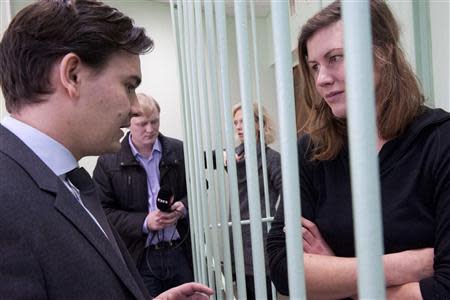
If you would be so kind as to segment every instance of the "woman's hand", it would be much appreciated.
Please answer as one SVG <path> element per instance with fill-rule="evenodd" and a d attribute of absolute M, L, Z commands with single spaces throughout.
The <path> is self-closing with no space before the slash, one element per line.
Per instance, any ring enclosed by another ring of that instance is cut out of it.
<path fill-rule="evenodd" d="M 321 235 L 319 230 L 315 224 L 307 219 L 302 217 L 301 223 L 302 225 L 303 249 L 305 253 L 330 256 L 334 256 L 334 253 L 328 245 Z"/>

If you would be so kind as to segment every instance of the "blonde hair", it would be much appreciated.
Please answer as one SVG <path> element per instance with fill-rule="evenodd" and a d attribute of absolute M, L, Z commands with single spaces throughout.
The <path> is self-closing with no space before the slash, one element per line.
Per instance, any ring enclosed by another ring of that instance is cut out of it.
<path fill-rule="evenodd" d="M 275 140 L 275 133 L 273 127 L 273 122 L 270 116 L 264 106 L 261 105 L 261 111 L 263 119 L 264 132 L 264 136 L 265 142 L 267 145 L 273 143 Z M 259 122 L 259 114 L 258 103 L 255 102 L 252 104 L 253 108 L 254 118 L 255 122 Z M 237 112 L 238 111 L 242 109 L 242 105 L 243 104 L 239 103 L 233 106 L 232 111 L 232 116 L 234 117 Z M 260 130 L 257 131 L 260 132 Z"/>
<path fill-rule="evenodd" d="M 374 56 L 374 66 L 379 73 L 380 79 L 376 92 L 377 126 L 380 137 L 386 140 L 392 139 L 404 133 L 408 125 L 422 112 L 424 99 L 417 79 L 406 59 L 399 42 L 400 38 L 400 31 L 397 23 L 387 4 L 381 0 L 370 0 L 372 27 L 372 40 Z M 336 158 L 347 139 L 347 127 L 345 119 L 336 118 L 329 107 L 316 91 L 314 80 L 307 63 L 307 41 L 319 30 L 341 20 L 341 1 L 335 1 L 308 20 L 301 30 L 298 41 L 299 68 L 300 76 L 299 98 L 307 104 L 310 113 L 303 130 L 311 136 L 312 160 L 330 160 Z"/>
<path fill-rule="evenodd" d="M 141 109 L 143 113 L 147 115 L 152 113 L 155 109 L 160 113 L 160 107 L 157 101 L 151 96 L 147 95 L 143 93 L 139 93 L 138 95 L 137 93 L 137 99 L 139 103 Z"/>

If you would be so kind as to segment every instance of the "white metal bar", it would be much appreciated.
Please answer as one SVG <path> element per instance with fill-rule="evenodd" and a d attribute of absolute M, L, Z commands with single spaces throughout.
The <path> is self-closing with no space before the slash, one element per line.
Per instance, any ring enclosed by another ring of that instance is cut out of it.
<path fill-rule="evenodd" d="M 234 158 L 234 131 L 232 125 L 231 107 L 229 89 L 228 56 L 228 44 L 226 24 L 225 5 L 223 1 L 215 1 L 216 22 L 217 32 L 217 40 L 219 59 L 219 65 L 221 89 L 221 95 L 223 107 L 223 114 L 226 143 L 226 149 L 228 160 L 227 167 L 229 182 L 230 204 L 231 208 L 233 241 L 236 277 L 238 299 L 245 299 L 246 297 L 244 261 L 242 243 L 242 234 L 240 222 L 240 213 L 237 180 L 236 162 Z"/>
<path fill-rule="evenodd" d="M 301 232 L 300 223 L 301 218 L 300 195 L 297 146 L 296 142 L 297 140 L 295 118 L 295 109 L 293 80 L 292 71 L 292 60 L 290 50 L 290 38 L 289 13 L 288 3 L 284 1 L 271 0 L 272 18 L 273 38 L 275 54 L 276 78 L 280 133 L 281 157 L 281 161 L 283 184 L 283 200 L 286 229 L 286 237 L 289 289 L 289 294 L 292 299 L 306 299 L 303 258 L 303 245 L 300 233 Z"/>
<path fill-rule="evenodd" d="M 252 248 L 252 257 L 253 271 L 255 286 L 255 295 L 257 299 L 267 299 L 266 281 L 265 279 L 266 273 L 264 259 L 264 251 L 262 237 L 261 211 L 259 185 L 256 152 L 254 117 L 251 92 L 250 58 L 248 38 L 247 9 L 247 3 L 239 0 L 235 0 L 234 4 L 238 57 L 240 92 L 241 97 L 244 128 L 244 141 L 247 185 L 249 205 L 250 225 Z"/>
<path fill-rule="evenodd" d="M 182 29 L 179 22 L 183 22 L 182 6 L 179 4 L 175 4 L 173 0 L 171 0 L 170 3 L 172 24 L 177 46 L 177 56 L 179 73 L 179 77 L 181 88 L 182 98 L 180 102 L 181 106 L 181 115 L 183 128 L 183 132 L 185 139 L 183 146 L 184 146 L 184 156 L 188 198 L 189 208 L 190 213 L 189 222 L 191 238 L 191 248 L 194 252 L 192 256 L 193 260 L 193 269 L 194 277 L 197 278 L 198 268 L 197 264 L 199 259 L 197 250 L 195 251 L 195 235 L 197 231 L 195 220 L 200 216 L 195 216 L 195 204 L 194 197 L 190 182 L 191 180 L 191 161 L 189 157 L 189 153 L 192 153 L 192 149 L 193 142 L 190 127 L 190 123 L 187 118 L 187 109 L 185 103 L 189 102 L 188 97 L 187 77 L 186 68 L 186 63 L 183 49 L 181 49 L 184 44 L 184 35 L 180 33 Z"/>
<path fill-rule="evenodd" d="M 220 275 L 221 271 L 219 248 L 217 221 L 217 208 L 216 204 L 217 200 L 213 197 L 214 193 L 211 191 L 214 189 L 213 174 L 213 165 L 211 145 L 211 127 L 209 115 L 209 107 L 207 99 L 205 66 L 204 41 L 202 4 L 199 0 L 194 2 L 195 14 L 196 36 L 197 74 L 198 76 L 199 97 L 197 102 L 198 121 L 201 121 L 201 125 L 197 127 L 200 134 L 203 132 L 204 143 L 203 144 L 202 150 L 206 150 L 207 165 L 209 166 L 206 171 L 208 175 L 208 186 L 207 190 L 205 189 L 204 194 L 208 194 L 206 198 L 205 209 L 208 209 L 209 214 L 209 223 L 212 224 L 212 231 L 210 230 L 210 237 L 211 241 L 210 248 L 212 248 L 212 254 L 214 258 L 214 270 L 216 289 L 216 295 L 217 299 L 222 299 L 223 294 L 219 290 L 223 289 Z"/>
<path fill-rule="evenodd" d="M 385 290 L 382 258 L 383 252 L 383 241 L 381 219 L 380 190 L 378 163 L 376 148 L 377 131 L 376 127 L 372 43 L 370 16 L 370 6 L 367 0 L 361 1 L 343 1 L 344 39 L 344 46 L 346 82 L 347 117 L 350 149 L 350 158 L 353 210 L 356 251 L 358 258 L 358 298 L 363 299 L 385 299 Z"/>
<path fill-rule="evenodd" d="M 213 116 L 212 120 L 215 120 L 213 128 L 214 128 L 215 144 L 213 148 L 216 152 L 216 160 L 217 164 L 216 173 L 216 198 L 219 202 L 220 208 L 220 215 L 221 223 L 226 223 L 228 220 L 226 195 L 225 191 L 224 168 L 224 162 L 222 154 L 223 145 L 222 144 L 222 128 L 220 102 L 218 94 L 217 69 L 218 65 L 216 55 L 217 50 L 216 47 L 214 29 L 215 29 L 214 22 L 213 6 L 211 1 L 205 0 L 204 3 L 207 38 L 208 52 L 207 56 L 209 69 L 209 89 L 211 92 L 210 102 Z M 228 225 L 221 227 L 222 237 L 224 268 L 224 288 L 225 295 L 228 300 L 233 299 L 233 290 L 232 267 L 230 248 L 230 238 Z M 210 164 L 208 168 L 214 168 Z"/>

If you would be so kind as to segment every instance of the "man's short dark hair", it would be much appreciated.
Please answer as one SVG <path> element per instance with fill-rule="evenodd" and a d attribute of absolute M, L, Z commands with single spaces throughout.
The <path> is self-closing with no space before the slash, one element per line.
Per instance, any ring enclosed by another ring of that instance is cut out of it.
<path fill-rule="evenodd" d="M 94 0 L 41 0 L 28 6 L 22 10 L 14 17 L 4 35 L 0 44 L 0 81 L 8 112 L 18 111 L 25 105 L 44 101 L 41 96 L 53 92 L 53 88 L 50 83 L 50 71 L 56 61 L 71 52 L 79 56 L 82 62 L 100 71 L 112 54 L 122 50 L 138 55 L 150 51 L 153 47 L 153 42 L 146 34 L 144 29 L 133 25 L 133 20 L 116 9 Z"/>

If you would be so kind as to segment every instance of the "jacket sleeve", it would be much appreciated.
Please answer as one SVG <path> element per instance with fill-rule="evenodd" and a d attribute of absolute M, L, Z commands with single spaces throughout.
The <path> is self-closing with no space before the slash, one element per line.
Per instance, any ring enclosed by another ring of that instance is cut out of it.
<path fill-rule="evenodd" d="M 450 121 L 441 127 L 438 136 L 438 149 L 435 160 L 433 163 L 433 180 L 435 183 L 434 195 L 435 223 L 435 237 L 434 252 L 435 256 L 434 263 L 434 272 L 433 276 L 420 281 L 420 287 L 422 296 L 425 300 L 430 299 L 450 299 Z"/>
<path fill-rule="evenodd" d="M 277 151 L 271 150 L 271 156 L 268 162 L 268 173 L 269 179 L 271 184 L 270 185 L 275 191 L 277 195 L 281 195 L 282 193 L 282 183 L 281 160 L 280 155 Z M 274 203 L 270 203 L 271 209 L 271 211 L 274 211 L 277 199 L 275 198 L 270 200 Z"/>
<path fill-rule="evenodd" d="M 188 206 L 187 189 L 187 177 L 185 172 L 186 172 L 184 161 L 183 160 L 181 168 L 183 173 L 180 179 L 179 184 L 180 184 L 184 185 L 183 190 L 185 190 L 185 195 L 180 200 L 183 204 L 187 211 L 188 211 L 189 205 Z"/>
<path fill-rule="evenodd" d="M 2 210 L 2 216 L 0 223 L 0 247 L 1 251 L 0 268 L 0 294 L 3 299 L 47 299 L 46 285 L 42 270 L 36 257 L 32 252 L 32 247 L 30 247 L 30 242 L 20 229 L 19 231 L 16 225 L 15 228 L 11 225 L 18 222 L 9 218 L 10 217 L 17 218 L 17 215 L 10 213 L 3 214 Z M 14 201 L 14 196 L 6 197 L 2 194 L 2 201 Z"/>
<path fill-rule="evenodd" d="M 145 234 L 143 232 L 143 227 L 147 213 L 143 212 L 133 212 L 122 210 L 118 204 L 119 202 L 113 188 L 111 181 L 111 174 L 108 170 L 105 156 L 101 156 L 98 160 L 93 174 L 93 178 L 98 188 L 99 197 L 106 214 L 109 220 L 115 227 L 115 228 L 125 240 L 142 238 Z"/>
<path fill-rule="evenodd" d="M 179 188 L 180 191 L 183 191 L 184 196 L 181 197 L 179 201 L 181 201 L 186 209 L 187 214 L 186 217 L 188 216 L 189 212 L 189 208 L 187 194 L 187 187 L 188 181 L 187 183 L 188 177 L 186 171 L 185 165 L 184 156 L 183 144 L 181 144 L 179 155 L 180 166 L 180 170 L 177 174 L 178 178 L 177 179 L 177 184 L 180 185 Z"/>
<path fill-rule="evenodd" d="M 284 295 L 288 295 L 289 293 L 287 271 L 287 260 L 285 238 L 285 234 L 283 230 L 284 222 L 283 201 L 281 201 L 276 213 L 267 237 L 266 250 L 268 256 L 269 262 L 270 277 L 278 292 Z"/>
<path fill-rule="evenodd" d="M 284 228 L 285 224 L 284 217 L 284 201 L 290 201 L 282 197 L 279 206 L 277 210 L 268 235 L 266 249 L 269 261 L 270 276 L 278 292 L 285 295 L 289 295 L 289 287 L 288 285 L 286 239 Z M 302 215 L 307 218 L 313 220 L 313 207 L 311 204 L 316 197 L 313 184 L 313 165 L 306 159 L 306 139 L 302 139 L 299 143 L 298 148 L 299 178 L 300 182 L 301 200 Z"/>

